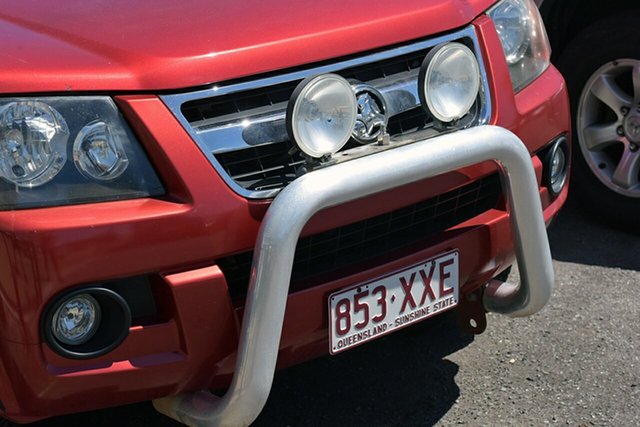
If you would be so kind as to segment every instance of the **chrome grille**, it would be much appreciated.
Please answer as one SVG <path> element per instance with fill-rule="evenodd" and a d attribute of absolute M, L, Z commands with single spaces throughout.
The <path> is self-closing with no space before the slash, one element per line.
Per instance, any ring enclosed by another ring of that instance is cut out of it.
<path fill-rule="evenodd" d="M 271 198 L 284 186 L 296 178 L 296 169 L 304 161 L 295 151 L 286 130 L 285 119 L 286 106 L 291 94 L 299 82 L 306 77 L 329 72 L 337 73 L 346 78 L 366 83 L 378 89 L 383 95 L 387 104 L 389 120 L 388 130 L 393 135 L 400 135 L 431 127 L 432 123 L 420 106 L 417 81 L 420 65 L 430 49 L 443 42 L 456 41 L 466 44 L 479 56 L 480 51 L 474 29 L 470 26 L 460 31 L 431 39 L 360 56 L 287 72 L 276 76 L 212 87 L 197 92 L 163 95 L 163 100 L 185 127 L 212 164 L 234 191 L 248 198 Z M 479 59 L 482 77 L 481 90 L 469 120 L 469 125 L 485 123 L 491 115 L 487 81 L 482 59 Z M 354 143 L 346 146 L 343 150 L 353 149 Z"/>

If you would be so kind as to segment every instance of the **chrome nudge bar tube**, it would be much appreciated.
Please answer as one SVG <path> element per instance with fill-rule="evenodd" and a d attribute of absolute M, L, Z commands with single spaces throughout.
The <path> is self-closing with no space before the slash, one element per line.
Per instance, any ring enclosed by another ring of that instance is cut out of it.
<path fill-rule="evenodd" d="M 245 426 L 253 422 L 263 408 L 270 392 L 275 369 L 296 245 L 301 231 L 309 219 L 320 210 L 378 192 L 489 160 L 496 162 L 500 167 L 504 192 L 510 211 L 510 220 L 521 279 L 520 285 L 491 283 L 484 295 L 486 309 L 514 317 L 531 315 L 541 309 L 549 299 L 554 281 L 550 252 L 535 175 L 530 155 L 523 143 L 508 130 L 493 126 L 481 126 L 402 146 L 308 173 L 284 188 L 271 204 L 263 221 L 255 247 L 251 277 L 241 330 L 235 371 L 230 388 L 221 399 L 207 392 L 157 399 L 153 404 L 161 412 L 190 426 Z"/>

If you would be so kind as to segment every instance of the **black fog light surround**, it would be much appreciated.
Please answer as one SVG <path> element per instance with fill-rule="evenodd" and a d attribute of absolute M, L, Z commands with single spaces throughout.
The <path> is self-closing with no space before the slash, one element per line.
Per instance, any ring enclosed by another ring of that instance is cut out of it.
<path fill-rule="evenodd" d="M 48 305 L 42 323 L 42 329 L 45 340 L 52 350 L 64 357 L 72 359 L 86 359 L 98 357 L 111 351 L 119 345 L 128 335 L 131 322 L 131 314 L 130 309 L 125 300 L 117 293 L 109 289 L 98 287 L 88 287 L 66 293 L 57 298 Z"/>

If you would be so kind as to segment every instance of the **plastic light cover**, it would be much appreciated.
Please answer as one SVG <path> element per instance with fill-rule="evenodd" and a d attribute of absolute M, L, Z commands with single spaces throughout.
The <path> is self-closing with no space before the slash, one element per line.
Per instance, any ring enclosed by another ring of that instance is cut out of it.
<path fill-rule="evenodd" d="M 62 343 L 70 345 L 78 345 L 88 341 L 94 335 L 98 328 L 101 318 L 101 311 L 100 306 L 96 300 L 89 294 L 81 294 L 71 298 L 60 305 L 53 316 L 51 328 L 54 337 Z"/>
<path fill-rule="evenodd" d="M 163 195 L 164 190 L 145 154 L 110 97 L 101 96 L 73 97 L 11 98 L 0 99 L 0 210 L 6 210 L 75 204 Z"/>
<path fill-rule="evenodd" d="M 566 157 L 563 150 L 559 149 L 555 154 L 552 160 L 551 171 L 551 181 L 552 191 L 557 194 L 562 190 L 566 176 Z"/>
<path fill-rule="evenodd" d="M 117 133 L 112 132 L 110 127 L 107 123 L 98 120 L 88 124 L 79 132 L 74 144 L 73 150 L 75 163 L 79 171 L 91 178 L 98 180 L 103 180 L 107 181 L 112 180 L 122 175 L 128 166 L 128 159 L 121 141 Z"/>
<path fill-rule="evenodd" d="M 468 47 L 460 43 L 452 42 L 435 47 L 427 56 L 424 61 L 419 76 L 419 92 L 422 103 L 437 120 L 445 123 L 449 123 L 464 117 L 469 111 L 477 99 L 480 86 L 480 72 L 476 57 Z"/>
<path fill-rule="evenodd" d="M 509 69 L 514 90 L 519 91 L 544 72 L 550 64 L 550 56 L 551 52 L 545 28 L 537 7 L 532 0 L 503 0 L 489 11 L 489 15 L 493 20 L 500 39 Z"/>
<path fill-rule="evenodd" d="M 565 139 L 561 139 L 553 145 L 545 160 L 547 164 L 547 173 L 546 182 L 553 196 L 559 195 L 566 183 L 569 170 L 568 165 L 568 149 Z"/>
<path fill-rule="evenodd" d="M 0 133 L 3 137 L 0 141 L 0 175 L 11 183 L 19 187 L 37 187 L 50 181 L 59 173 L 66 160 L 66 144 L 69 136 L 69 132 L 66 122 L 59 112 L 47 104 L 36 101 L 11 102 L 3 106 L 0 110 Z"/>
<path fill-rule="evenodd" d="M 314 158 L 319 158 L 333 154 L 343 147 L 349 139 L 353 131 L 357 116 L 357 104 L 355 96 L 350 84 L 341 76 L 333 74 L 324 74 L 303 80 L 297 87 L 289 102 L 287 113 L 287 126 L 291 137 L 301 151 Z"/>

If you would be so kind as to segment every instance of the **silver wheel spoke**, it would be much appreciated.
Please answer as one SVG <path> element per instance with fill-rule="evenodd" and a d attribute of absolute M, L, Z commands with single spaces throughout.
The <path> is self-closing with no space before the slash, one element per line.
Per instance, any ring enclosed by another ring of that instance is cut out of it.
<path fill-rule="evenodd" d="M 613 77 L 603 74 L 594 82 L 591 91 L 597 98 L 608 106 L 619 116 L 621 115 L 621 109 L 624 105 L 627 107 L 631 105 L 632 101 L 631 97 L 628 95 L 618 86 Z"/>
<path fill-rule="evenodd" d="M 634 64 L 632 73 L 634 92 L 634 104 L 639 106 L 640 102 L 640 63 L 639 63 L 635 65 Z"/>
<path fill-rule="evenodd" d="M 627 145 L 622 157 L 614 172 L 612 178 L 613 182 L 623 188 L 628 189 L 638 186 L 639 182 L 640 164 L 640 151 L 632 151 Z"/>
<path fill-rule="evenodd" d="M 599 151 L 616 142 L 620 142 L 620 137 L 616 131 L 620 124 L 618 123 L 613 123 L 611 124 L 596 124 L 586 127 L 583 132 L 584 138 L 583 142 L 586 148 L 591 151 Z"/>

